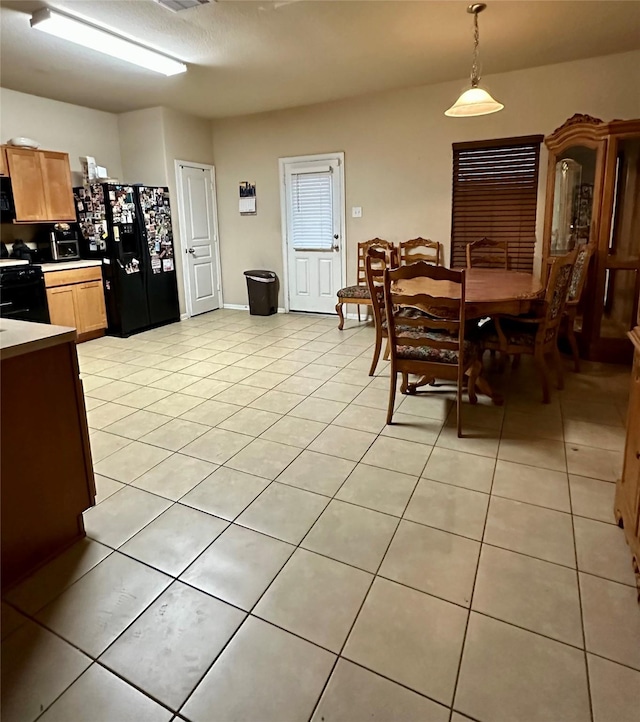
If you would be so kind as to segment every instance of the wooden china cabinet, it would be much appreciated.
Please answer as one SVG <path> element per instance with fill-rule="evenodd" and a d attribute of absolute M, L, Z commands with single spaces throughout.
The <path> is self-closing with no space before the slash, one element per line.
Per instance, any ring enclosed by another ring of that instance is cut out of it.
<path fill-rule="evenodd" d="M 632 369 L 629 405 L 627 419 L 627 427 L 622 476 L 617 482 L 614 508 L 615 518 L 619 525 L 624 528 L 625 537 L 631 551 L 634 571 L 638 588 L 638 599 L 640 603 L 640 310 L 635 328 L 628 334 L 634 349 L 634 357 Z"/>
<path fill-rule="evenodd" d="M 543 269 L 553 256 L 566 254 L 578 244 L 591 243 L 595 248 L 582 298 L 576 329 L 581 355 L 591 360 L 622 363 L 630 362 L 634 350 L 627 336 L 636 322 L 640 284 L 640 120 L 615 120 L 607 123 L 587 115 L 576 114 L 544 140 L 549 151 L 543 245 Z"/>

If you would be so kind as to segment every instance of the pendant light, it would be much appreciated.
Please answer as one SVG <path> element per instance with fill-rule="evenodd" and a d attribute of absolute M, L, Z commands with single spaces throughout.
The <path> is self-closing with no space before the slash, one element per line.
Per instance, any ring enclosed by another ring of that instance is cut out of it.
<path fill-rule="evenodd" d="M 478 63 L 479 34 L 478 21 L 478 14 L 487 8 L 486 3 L 475 3 L 468 6 L 467 12 L 474 15 L 474 48 L 471 72 L 471 87 L 462 93 L 458 99 L 449 109 L 445 111 L 445 115 L 451 117 L 469 117 L 485 115 L 497 112 L 503 109 L 504 105 L 495 100 L 488 92 L 479 86 L 480 78 Z"/>

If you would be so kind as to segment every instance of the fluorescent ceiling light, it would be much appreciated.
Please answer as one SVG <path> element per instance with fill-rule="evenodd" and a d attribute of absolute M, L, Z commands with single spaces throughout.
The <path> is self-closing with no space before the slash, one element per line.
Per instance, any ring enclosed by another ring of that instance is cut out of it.
<path fill-rule="evenodd" d="M 111 32 L 87 23 L 73 17 L 61 14 L 48 8 L 42 8 L 33 14 L 31 20 L 32 27 L 63 39 L 164 75 L 169 76 L 185 72 L 187 68 L 186 64 L 128 40 Z"/>

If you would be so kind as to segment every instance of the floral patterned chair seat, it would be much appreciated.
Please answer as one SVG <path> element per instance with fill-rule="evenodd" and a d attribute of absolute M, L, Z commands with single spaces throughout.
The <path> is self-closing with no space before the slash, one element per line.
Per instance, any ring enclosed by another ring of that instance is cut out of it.
<path fill-rule="evenodd" d="M 339 290 L 337 293 L 338 298 L 368 299 L 371 298 L 369 290 L 367 286 L 356 285 L 354 286 L 348 286 Z"/>
<path fill-rule="evenodd" d="M 458 364 L 458 350 L 438 348 L 425 345 L 417 346 L 402 345 L 402 340 L 408 338 L 416 340 L 425 339 L 442 342 L 457 340 L 457 338 L 445 333 L 432 330 L 427 330 L 420 332 L 413 330 L 405 330 L 397 327 L 398 335 L 397 357 L 401 359 L 452 364 Z M 465 364 L 478 353 L 478 345 L 475 341 L 465 338 L 463 348 Z"/>
<path fill-rule="evenodd" d="M 509 346 L 515 346 L 534 347 L 536 338 L 537 326 L 532 324 L 524 324 L 509 320 L 501 319 L 501 327 Z M 480 330 L 482 340 L 487 343 L 499 345 L 500 341 L 494 322 L 492 321 Z"/>

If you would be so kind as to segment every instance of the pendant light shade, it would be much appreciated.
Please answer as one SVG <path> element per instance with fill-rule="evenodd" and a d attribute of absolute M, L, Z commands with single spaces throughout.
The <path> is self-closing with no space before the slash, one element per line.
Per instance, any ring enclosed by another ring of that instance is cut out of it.
<path fill-rule="evenodd" d="M 487 6 L 483 3 L 474 3 L 467 8 L 467 12 L 474 15 L 474 48 L 471 75 L 471 87 L 462 93 L 458 99 L 444 114 L 449 117 L 469 117 L 485 115 L 497 112 L 503 109 L 504 105 L 496 100 L 484 89 L 480 87 L 480 76 L 478 63 L 479 43 L 478 13 L 482 12 Z"/>
<path fill-rule="evenodd" d="M 462 93 L 458 99 L 449 109 L 445 111 L 445 115 L 451 117 L 466 117 L 486 115 L 497 112 L 503 109 L 504 105 L 495 100 L 487 91 L 479 87 L 472 87 Z"/>

